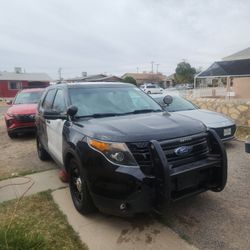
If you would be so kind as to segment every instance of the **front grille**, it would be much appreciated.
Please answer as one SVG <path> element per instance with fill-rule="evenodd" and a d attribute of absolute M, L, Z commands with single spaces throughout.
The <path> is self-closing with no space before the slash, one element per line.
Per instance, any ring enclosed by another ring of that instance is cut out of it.
<path fill-rule="evenodd" d="M 15 116 L 16 120 L 22 123 L 36 122 L 35 121 L 35 115 L 30 114 L 28 115 L 24 114 L 26 115 L 17 115 Z"/>
<path fill-rule="evenodd" d="M 224 139 L 234 136 L 236 129 L 236 125 L 232 125 L 232 126 L 223 127 L 219 128 L 213 128 L 217 133 L 221 139 Z M 229 135 L 224 135 L 224 130 L 226 129 L 231 129 L 231 134 Z"/>
<path fill-rule="evenodd" d="M 182 138 L 172 139 L 174 140 L 159 141 L 169 163 L 171 168 L 177 167 L 181 165 L 191 163 L 206 158 L 209 152 L 209 148 L 208 143 L 207 134 L 202 134 L 199 136 L 194 136 L 194 138 L 190 137 L 190 141 L 182 141 Z M 149 144 L 147 141 L 142 143 L 127 143 L 127 145 L 134 157 L 140 167 L 144 173 L 149 175 L 154 173 L 154 171 L 150 154 L 148 146 Z M 175 150 L 183 146 L 187 146 L 191 149 L 189 153 L 181 155 L 177 155 Z"/>

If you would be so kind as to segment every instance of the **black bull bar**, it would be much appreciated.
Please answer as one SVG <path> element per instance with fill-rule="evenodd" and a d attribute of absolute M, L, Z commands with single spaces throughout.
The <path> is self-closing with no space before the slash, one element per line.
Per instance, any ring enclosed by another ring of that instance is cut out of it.
<path fill-rule="evenodd" d="M 167 158 L 161 146 L 161 142 L 154 140 L 150 141 L 149 148 L 153 165 L 155 171 L 156 183 L 156 192 L 157 204 L 163 203 L 168 203 L 193 195 L 209 190 L 216 192 L 219 192 L 223 190 L 227 181 L 227 155 L 222 141 L 214 130 L 210 129 L 208 132 L 208 138 L 210 142 L 210 151 L 206 159 L 173 168 L 171 166 L 168 162 Z"/>

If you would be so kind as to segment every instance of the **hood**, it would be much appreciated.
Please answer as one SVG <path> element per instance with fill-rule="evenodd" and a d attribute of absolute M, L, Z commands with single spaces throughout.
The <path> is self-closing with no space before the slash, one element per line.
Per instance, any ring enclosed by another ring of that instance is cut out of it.
<path fill-rule="evenodd" d="M 176 112 L 176 113 L 187 116 L 188 117 L 199 120 L 204 123 L 207 127 L 212 127 L 214 128 L 224 126 L 230 126 L 234 124 L 234 121 L 228 117 L 223 114 L 207 110 L 203 109 L 197 109 L 195 110 L 180 111 Z"/>
<path fill-rule="evenodd" d="M 37 104 L 16 104 L 15 106 L 15 104 L 11 106 L 7 111 L 7 113 L 9 113 L 14 115 L 27 114 L 35 114 L 37 109 Z"/>
<path fill-rule="evenodd" d="M 188 136 L 206 131 L 206 127 L 200 122 L 198 122 L 184 116 L 176 114 L 170 114 L 166 112 L 161 112 L 157 113 L 152 113 L 111 117 L 94 119 L 94 118 L 77 122 L 84 126 L 80 129 L 84 134 L 90 137 L 101 140 L 121 142 L 129 142 L 148 141 L 153 139 L 158 140 L 162 140 Z"/>

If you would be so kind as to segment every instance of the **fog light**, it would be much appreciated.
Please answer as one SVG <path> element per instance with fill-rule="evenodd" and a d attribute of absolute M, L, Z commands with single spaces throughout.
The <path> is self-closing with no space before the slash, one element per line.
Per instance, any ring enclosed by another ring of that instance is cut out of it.
<path fill-rule="evenodd" d="M 124 154 L 121 152 L 117 152 L 115 153 L 114 153 L 110 155 L 111 157 L 112 158 L 117 161 L 120 162 L 122 162 L 124 159 Z"/>

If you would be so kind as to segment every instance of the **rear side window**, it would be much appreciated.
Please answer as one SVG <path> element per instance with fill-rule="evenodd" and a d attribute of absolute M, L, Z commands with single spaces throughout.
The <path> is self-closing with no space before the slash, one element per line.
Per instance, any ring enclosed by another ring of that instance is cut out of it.
<path fill-rule="evenodd" d="M 66 111 L 66 107 L 65 103 L 64 94 L 62 89 L 59 89 L 56 94 L 52 109 L 61 113 L 65 111 Z"/>
<path fill-rule="evenodd" d="M 45 110 L 49 110 L 52 109 L 52 106 L 55 95 L 56 89 L 53 89 L 48 91 L 44 100 L 42 106 Z"/>

